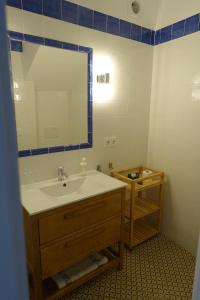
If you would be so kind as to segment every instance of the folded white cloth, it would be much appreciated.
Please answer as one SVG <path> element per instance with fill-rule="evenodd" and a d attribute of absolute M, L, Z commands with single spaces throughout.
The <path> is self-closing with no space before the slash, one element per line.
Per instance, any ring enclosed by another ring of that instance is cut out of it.
<path fill-rule="evenodd" d="M 109 261 L 107 257 L 104 255 L 100 253 L 98 253 L 94 255 L 89 258 L 98 265 L 98 267 L 105 264 Z"/>
<path fill-rule="evenodd" d="M 63 288 L 68 284 L 77 280 L 87 274 L 93 271 L 99 267 L 107 263 L 108 262 L 108 258 L 102 254 L 98 253 L 86 259 L 80 263 L 76 265 L 69 268 L 68 268 L 52 277 L 52 278 L 57 285 L 59 289 Z"/>

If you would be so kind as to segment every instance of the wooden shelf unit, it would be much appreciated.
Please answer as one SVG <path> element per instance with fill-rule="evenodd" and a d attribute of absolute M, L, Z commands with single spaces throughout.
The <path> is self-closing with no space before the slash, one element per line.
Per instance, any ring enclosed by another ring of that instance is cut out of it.
<path fill-rule="evenodd" d="M 111 175 L 116 178 L 127 183 L 126 192 L 125 214 L 124 237 L 124 241 L 129 248 L 131 249 L 136 246 L 154 236 L 160 232 L 161 228 L 162 215 L 163 207 L 163 195 L 164 173 L 153 169 L 140 166 L 126 169 L 122 169 L 118 170 L 112 172 Z M 153 188 L 156 188 L 158 191 L 158 199 L 150 199 L 147 194 L 149 190 Z M 140 177 L 137 179 L 129 179 L 128 176 L 129 173 L 139 173 Z M 153 173 L 147 176 L 144 176 L 143 173 L 144 170 L 149 170 Z M 149 216 L 154 215 L 154 220 L 149 220 Z"/>

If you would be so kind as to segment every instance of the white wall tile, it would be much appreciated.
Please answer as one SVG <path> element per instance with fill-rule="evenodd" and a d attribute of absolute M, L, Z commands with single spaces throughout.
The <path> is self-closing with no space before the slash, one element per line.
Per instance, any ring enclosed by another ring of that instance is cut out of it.
<path fill-rule="evenodd" d="M 166 194 L 164 214 L 164 230 L 167 235 L 195 254 L 196 250 L 200 225 L 200 204 L 199 199 L 200 195 L 199 184 L 200 144 L 199 134 L 200 122 L 200 94 L 198 100 L 195 101 L 192 95 L 195 88 L 194 82 L 199 82 L 197 87 L 200 92 L 200 63 L 199 57 L 200 45 L 200 32 L 195 34 L 164 44 L 155 47 L 154 58 L 151 112 L 148 163 L 153 166 L 165 171 L 168 178 L 166 189 Z"/>

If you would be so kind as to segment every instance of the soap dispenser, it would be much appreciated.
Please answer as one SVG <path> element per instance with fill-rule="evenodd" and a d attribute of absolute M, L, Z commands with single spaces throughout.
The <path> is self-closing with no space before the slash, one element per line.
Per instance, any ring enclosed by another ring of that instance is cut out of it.
<path fill-rule="evenodd" d="M 81 169 L 81 175 L 85 176 L 86 174 L 87 162 L 85 157 L 83 157 L 80 163 Z"/>

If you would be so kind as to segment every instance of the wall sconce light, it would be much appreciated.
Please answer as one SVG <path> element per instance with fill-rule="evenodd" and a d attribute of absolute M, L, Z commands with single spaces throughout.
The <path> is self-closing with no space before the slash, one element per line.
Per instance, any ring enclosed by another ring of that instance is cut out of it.
<path fill-rule="evenodd" d="M 106 74 L 101 74 L 97 75 L 97 83 L 104 84 L 109 84 L 110 82 L 110 73 L 104 73 Z"/>
<path fill-rule="evenodd" d="M 14 89 L 19 89 L 19 85 L 18 82 L 14 81 L 13 84 Z"/>
<path fill-rule="evenodd" d="M 19 102 L 23 99 L 21 99 L 21 95 L 14 93 L 14 100 L 15 102 Z"/>
<path fill-rule="evenodd" d="M 14 95 L 14 100 L 15 102 L 19 102 L 23 100 L 22 99 L 19 88 L 19 83 L 17 81 L 13 81 Z"/>
<path fill-rule="evenodd" d="M 111 57 L 107 55 L 98 54 L 100 55 L 94 55 L 94 73 L 93 98 L 95 103 L 104 104 L 109 103 L 113 100 L 114 96 L 115 88 L 115 69 L 113 61 Z"/>

